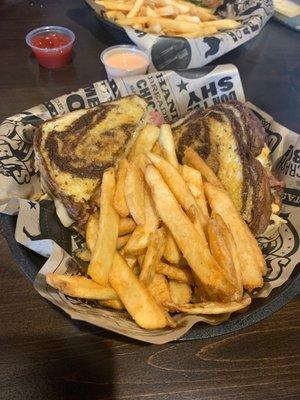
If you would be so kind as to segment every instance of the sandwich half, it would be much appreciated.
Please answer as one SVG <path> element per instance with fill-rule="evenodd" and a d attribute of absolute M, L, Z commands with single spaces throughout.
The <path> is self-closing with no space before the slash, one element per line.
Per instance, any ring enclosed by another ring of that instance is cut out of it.
<path fill-rule="evenodd" d="M 191 113 L 173 125 L 173 130 L 178 158 L 182 161 L 185 149 L 190 146 L 204 159 L 217 175 L 230 195 L 238 211 L 240 212 L 254 234 L 259 235 L 265 231 L 276 214 L 280 212 L 282 184 L 272 175 L 269 157 L 269 150 L 266 144 L 265 131 L 260 121 L 247 106 L 236 101 L 213 106 L 205 110 L 198 110 Z"/>
<path fill-rule="evenodd" d="M 39 171 L 44 192 L 50 195 L 56 202 L 59 217 L 65 225 L 69 225 L 74 221 L 79 228 L 84 226 L 91 212 L 91 199 L 101 182 L 103 173 L 106 168 L 113 166 L 126 155 L 140 131 L 150 119 L 150 115 L 146 101 L 138 96 L 134 95 L 111 102 L 104 103 L 94 108 L 75 111 L 63 116 L 47 121 L 42 124 L 34 139 L 34 147 L 36 159 L 36 166 Z"/>

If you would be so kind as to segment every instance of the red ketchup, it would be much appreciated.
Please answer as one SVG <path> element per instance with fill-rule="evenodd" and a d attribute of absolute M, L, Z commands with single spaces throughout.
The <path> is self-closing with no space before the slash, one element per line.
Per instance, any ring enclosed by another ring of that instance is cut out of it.
<path fill-rule="evenodd" d="M 44 28 L 40 28 L 28 34 L 26 40 L 38 60 L 40 65 L 47 68 L 59 68 L 65 66 L 70 63 L 72 56 L 73 44 L 75 37 L 73 33 L 65 28 L 55 27 L 48 27 Z M 57 29 L 50 29 L 55 28 Z"/>

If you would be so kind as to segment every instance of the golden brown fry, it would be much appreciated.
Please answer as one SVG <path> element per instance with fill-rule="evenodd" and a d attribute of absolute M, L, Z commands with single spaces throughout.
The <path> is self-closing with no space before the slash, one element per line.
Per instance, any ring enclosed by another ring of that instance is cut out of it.
<path fill-rule="evenodd" d="M 161 157 L 152 153 L 148 153 L 147 156 L 151 162 L 158 170 L 171 191 L 184 210 L 188 211 L 193 204 L 197 208 L 197 204 L 188 187 L 186 183 L 182 177 L 177 169 L 167 161 Z"/>
<path fill-rule="evenodd" d="M 205 181 L 204 186 L 205 193 L 210 205 L 211 209 L 215 212 L 221 215 L 232 234 L 239 254 L 241 269 L 243 284 L 246 289 L 250 291 L 256 288 L 262 287 L 263 282 L 261 269 L 266 268 L 263 256 L 256 240 L 234 205 L 231 199 L 226 191 Z"/>
<path fill-rule="evenodd" d="M 132 161 L 135 165 L 140 171 L 144 175 L 145 170 L 148 164 L 149 166 L 150 162 L 146 155 L 143 153 L 141 153 L 136 156 L 133 157 Z"/>
<path fill-rule="evenodd" d="M 185 304 L 190 302 L 191 300 L 192 294 L 192 290 L 190 285 L 186 283 L 178 282 L 179 281 L 170 280 L 169 283 L 169 289 L 171 300 L 172 303 L 179 304 Z"/>
<path fill-rule="evenodd" d="M 159 219 L 154 206 L 153 201 L 149 195 L 148 190 L 145 190 L 145 224 L 142 226 L 137 226 L 127 244 L 125 248 L 126 254 L 137 255 L 145 254 L 144 253 L 148 244 L 148 240 L 150 233 L 154 232 L 158 228 L 159 224 Z"/>
<path fill-rule="evenodd" d="M 131 234 L 126 234 L 128 235 L 124 235 L 117 238 L 117 240 L 116 249 L 119 250 L 126 245 L 126 244 L 129 240 L 131 236 Z"/>
<path fill-rule="evenodd" d="M 141 131 L 138 136 L 129 154 L 128 158 L 130 161 L 135 157 L 140 154 L 147 153 L 145 152 L 151 151 L 155 143 L 158 139 L 160 132 L 159 128 L 153 125 L 149 124 L 147 124 Z"/>
<path fill-rule="evenodd" d="M 146 233 L 143 226 L 137 226 L 131 235 L 124 249 L 126 255 L 132 255 L 136 256 L 140 255 L 144 253 L 148 243 L 149 234 L 146 234 Z"/>
<path fill-rule="evenodd" d="M 226 238 L 220 228 L 216 220 L 211 218 L 208 223 L 208 230 L 209 246 L 212 254 L 215 259 L 227 274 L 228 277 L 235 286 L 237 290 L 238 295 L 236 300 L 241 300 L 243 296 L 243 288 L 237 276 L 235 266 L 232 259 L 231 254 L 227 245 Z"/>
<path fill-rule="evenodd" d="M 122 303 L 120 300 L 102 300 L 98 302 L 103 306 L 119 311 L 121 311 L 125 309 L 124 305 Z"/>
<path fill-rule="evenodd" d="M 236 246 L 231 232 L 227 227 L 222 217 L 218 214 L 214 212 L 213 211 L 212 216 L 215 220 L 216 220 L 224 238 L 227 247 L 230 253 L 233 264 L 234 264 L 236 280 L 236 285 L 237 289 L 240 294 L 243 294 L 243 287 L 241 269 L 240 260 L 237 247 Z"/>
<path fill-rule="evenodd" d="M 88 268 L 88 273 L 93 279 L 97 283 L 104 286 L 107 284 L 108 280 L 109 271 L 111 267 L 116 248 L 119 224 L 119 217 L 113 206 L 113 201 L 115 190 L 115 174 L 113 168 L 108 168 L 103 175 L 101 186 L 100 211 L 99 224 L 96 244 L 93 250 L 91 261 Z"/>
<path fill-rule="evenodd" d="M 128 165 L 128 161 L 125 159 L 123 159 L 119 161 L 118 165 L 117 178 L 115 194 L 114 196 L 113 203 L 115 209 L 121 217 L 125 218 L 129 215 L 129 211 L 126 200 L 125 195 L 125 180 L 127 175 Z"/>
<path fill-rule="evenodd" d="M 138 14 L 144 3 L 144 0 L 135 0 L 134 4 L 128 14 L 127 13 L 128 18 L 133 17 L 137 15 L 138 15 Z"/>
<path fill-rule="evenodd" d="M 184 304 L 166 303 L 167 306 L 174 310 L 188 314 L 195 315 L 201 314 L 208 315 L 213 314 L 211 315 L 217 314 L 230 313 L 238 311 L 245 308 L 251 304 L 251 298 L 246 296 L 243 300 L 239 301 L 231 302 L 227 303 L 213 302 L 207 302 L 195 304 Z"/>
<path fill-rule="evenodd" d="M 163 157 L 163 156 L 162 152 L 161 147 L 158 141 L 157 141 L 154 146 L 152 150 L 152 153 L 160 156 Z"/>
<path fill-rule="evenodd" d="M 169 285 L 167 280 L 165 276 L 157 273 L 155 273 L 155 274 L 152 281 L 148 286 L 148 288 L 150 292 L 156 301 L 157 302 L 163 305 L 166 302 L 173 301 L 170 296 Z"/>
<path fill-rule="evenodd" d="M 91 257 L 91 252 L 87 249 L 78 249 L 74 251 L 75 258 L 76 257 L 83 261 L 88 262 L 90 261 Z"/>
<path fill-rule="evenodd" d="M 224 301 L 230 301 L 235 295 L 235 289 L 226 277 L 224 273 L 212 257 L 206 245 L 192 223 L 183 211 L 159 173 L 151 164 L 146 170 L 145 178 L 151 190 L 156 209 L 159 215 L 172 234 L 177 244 L 187 261 L 196 276 L 204 286 L 206 291 L 212 298 Z"/>
<path fill-rule="evenodd" d="M 191 273 L 189 269 L 188 268 L 182 269 L 184 268 L 179 268 L 162 262 L 157 265 L 156 270 L 159 273 L 165 275 L 170 279 L 178 281 L 178 282 L 192 284 L 193 282 L 193 278 Z"/>
<path fill-rule="evenodd" d="M 128 165 L 127 174 L 125 180 L 125 185 L 124 189 L 126 201 L 129 210 L 134 220 L 137 225 L 143 225 L 145 222 L 145 197 L 144 182 L 141 173 L 135 164 L 131 163 Z"/>
<path fill-rule="evenodd" d="M 94 249 L 97 240 L 99 221 L 99 213 L 93 213 L 95 214 L 91 214 L 88 220 L 86 228 L 86 241 L 88 249 L 92 252 Z"/>
<path fill-rule="evenodd" d="M 186 165 L 182 165 L 181 168 L 181 173 L 183 178 L 188 185 L 188 186 L 190 190 L 201 210 L 204 215 L 208 217 L 208 210 L 204 192 L 203 182 L 201 172 L 193 168 Z"/>
<path fill-rule="evenodd" d="M 170 125 L 166 124 L 162 124 L 160 128 L 160 132 L 159 139 L 160 148 L 164 158 L 172 165 L 178 170 L 179 166 L 176 153 L 174 140 L 171 129 Z"/>
<path fill-rule="evenodd" d="M 118 300 L 119 298 L 114 289 L 109 286 L 101 286 L 92 280 L 82 276 L 72 276 L 49 273 L 46 276 L 46 281 L 49 285 L 63 293 L 67 295 L 72 297 L 76 297 L 85 299 L 98 300 Z"/>
<path fill-rule="evenodd" d="M 185 150 L 184 157 L 184 164 L 186 164 L 191 167 L 194 168 L 199 171 L 204 179 L 205 180 L 215 185 L 216 186 L 223 187 L 222 183 L 212 170 L 199 155 L 199 154 L 195 152 L 192 148 L 188 148 Z"/>
<path fill-rule="evenodd" d="M 205 28 L 208 27 L 212 27 L 217 29 L 220 30 L 234 29 L 238 28 L 241 24 L 240 22 L 234 20 L 228 19 L 219 19 L 221 20 L 203 22 L 201 23 L 201 27 Z"/>
<path fill-rule="evenodd" d="M 121 11 L 106 11 L 105 13 L 108 19 L 121 19 L 125 17 L 125 14 Z"/>
<path fill-rule="evenodd" d="M 207 242 L 206 238 L 207 232 L 207 223 L 208 219 L 202 212 L 200 208 L 195 206 L 196 205 L 191 205 L 191 206 L 187 212 L 187 214 L 191 220 L 193 222 L 194 226 L 200 235 L 203 241 L 203 244 Z"/>
<path fill-rule="evenodd" d="M 155 9 L 155 11 L 159 16 L 163 16 L 165 17 L 167 16 L 174 17 L 178 15 L 178 9 L 171 5 L 167 5 L 167 6 L 160 7 Z"/>
<path fill-rule="evenodd" d="M 119 222 L 119 226 L 118 235 L 121 236 L 130 233 L 132 233 L 136 226 L 136 225 L 132 218 L 121 218 Z"/>
<path fill-rule="evenodd" d="M 172 264 L 176 264 L 175 265 L 179 263 L 181 258 L 181 253 L 170 231 L 167 232 L 166 243 L 164 253 L 164 258 L 169 262 Z"/>
<path fill-rule="evenodd" d="M 166 236 L 166 232 L 164 228 L 161 228 L 150 234 L 148 243 L 148 247 L 141 267 L 141 272 L 139 278 L 144 284 L 148 286 L 152 281 L 154 277 L 155 273 L 163 255 L 165 246 Z"/>
<path fill-rule="evenodd" d="M 130 3 L 117 3 L 116 1 L 96 0 L 95 2 L 100 5 L 103 6 L 106 10 L 121 11 L 129 12 L 132 8 L 132 4 Z"/>
<path fill-rule="evenodd" d="M 140 327 L 147 329 L 159 329 L 167 326 L 168 322 L 165 312 L 155 301 L 150 293 L 138 279 L 122 257 L 116 251 L 112 267 L 110 272 L 109 281 L 111 285 L 117 293 L 129 314 Z"/>
<path fill-rule="evenodd" d="M 181 14 L 176 17 L 176 20 L 180 21 L 184 21 L 189 22 L 196 23 L 196 24 L 200 23 L 200 18 L 197 16 L 193 16 Z"/>

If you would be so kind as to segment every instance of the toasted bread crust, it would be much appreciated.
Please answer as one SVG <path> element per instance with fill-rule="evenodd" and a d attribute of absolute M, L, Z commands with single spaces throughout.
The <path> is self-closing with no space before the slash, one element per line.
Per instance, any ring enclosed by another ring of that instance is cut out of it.
<path fill-rule="evenodd" d="M 174 124 L 173 132 L 175 140 L 178 157 L 181 161 L 186 147 L 192 147 L 212 168 L 230 194 L 238 210 L 248 224 L 253 233 L 258 234 L 263 232 L 270 222 L 272 198 L 269 181 L 269 177 L 267 172 L 256 158 L 261 152 L 265 143 L 265 131 L 259 120 L 248 107 L 241 103 L 235 101 L 213 106 L 205 110 L 197 110 L 185 117 L 181 122 Z"/>
<path fill-rule="evenodd" d="M 61 117 L 47 121 L 41 125 L 34 139 L 34 145 L 37 166 L 40 172 L 43 189 L 54 198 L 61 200 L 71 218 L 75 221 L 79 228 L 85 225 L 90 214 L 94 208 L 91 199 L 95 190 L 101 183 L 103 172 L 107 168 L 115 165 L 128 151 L 139 130 L 143 125 L 143 120 L 147 114 L 147 102 L 138 96 L 131 96 L 113 102 L 105 103 L 90 110 L 79 110 Z"/>

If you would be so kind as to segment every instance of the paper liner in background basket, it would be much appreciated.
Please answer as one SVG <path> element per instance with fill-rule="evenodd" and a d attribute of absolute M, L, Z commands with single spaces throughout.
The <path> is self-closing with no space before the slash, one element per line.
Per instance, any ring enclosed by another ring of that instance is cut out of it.
<path fill-rule="evenodd" d="M 174 340 L 182 336 L 197 322 L 219 323 L 227 319 L 228 315 L 220 317 L 186 316 L 179 313 L 175 318 L 178 323 L 176 329 L 165 329 L 157 331 L 147 331 L 140 328 L 128 317 L 127 313 L 108 310 L 94 302 L 71 298 L 60 293 L 46 285 L 45 276 L 46 272 L 67 273 L 80 273 L 81 269 L 71 257 L 72 251 L 83 245 L 83 238 L 78 234 L 63 227 L 56 215 L 54 202 L 46 200 L 38 203 L 28 200 L 31 194 L 41 191 L 39 179 L 34 168 L 34 153 L 32 147 L 32 136 L 37 126 L 44 120 L 81 108 L 88 108 L 113 99 L 135 93 L 144 97 L 150 105 L 162 113 L 166 121 L 173 121 L 195 108 L 203 108 L 228 100 L 237 99 L 244 102 L 244 95 L 237 69 L 232 64 L 213 68 L 204 68 L 200 70 L 157 72 L 149 75 L 97 82 L 90 86 L 73 93 L 56 98 L 22 113 L 6 119 L 0 126 L 0 199 L 2 212 L 10 214 L 18 213 L 15 237 L 18 242 L 49 259 L 37 275 L 34 286 L 40 294 L 65 311 L 73 318 L 86 321 L 98 326 L 142 341 L 159 344 Z M 299 212 L 300 186 L 297 172 L 300 167 L 300 136 L 276 123 L 272 118 L 254 106 L 249 104 L 265 126 L 275 172 L 286 184 L 282 213 L 287 222 L 270 238 L 259 238 L 264 253 L 269 271 L 263 289 L 256 294 L 257 297 L 266 297 L 275 288 L 286 282 L 299 261 L 299 239 L 300 223 Z"/>
<path fill-rule="evenodd" d="M 146 52 L 152 61 L 150 71 L 171 69 L 173 70 L 194 68 L 203 66 L 223 55 L 258 35 L 263 27 L 271 17 L 273 12 L 273 4 L 272 0 L 225 0 L 223 5 L 217 9 L 217 14 L 222 18 L 229 18 L 241 22 L 241 26 L 237 29 L 227 30 L 218 34 L 196 39 L 177 37 L 160 36 L 143 32 L 129 27 L 122 27 L 105 18 L 103 8 L 93 0 L 85 0 L 94 10 L 102 24 L 114 38 L 117 43 L 133 43 Z"/>

